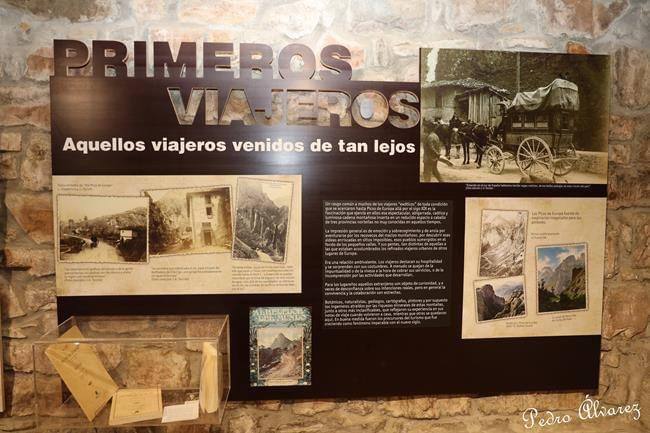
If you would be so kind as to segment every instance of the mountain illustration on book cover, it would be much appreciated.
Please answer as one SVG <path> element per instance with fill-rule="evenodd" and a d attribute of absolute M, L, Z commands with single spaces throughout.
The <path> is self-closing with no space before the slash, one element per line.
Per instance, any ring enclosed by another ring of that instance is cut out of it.
<path fill-rule="evenodd" d="M 260 307 L 250 309 L 250 380 L 251 386 L 278 386 L 311 385 L 311 313 L 309 307 Z"/>

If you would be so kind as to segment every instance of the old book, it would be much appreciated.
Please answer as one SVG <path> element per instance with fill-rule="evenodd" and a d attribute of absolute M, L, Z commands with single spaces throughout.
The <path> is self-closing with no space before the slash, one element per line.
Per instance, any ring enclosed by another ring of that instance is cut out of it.
<path fill-rule="evenodd" d="M 45 353 L 81 408 L 88 420 L 92 421 L 112 397 L 118 387 L 104 366 L 92 345 L 72 342 L 66 343 L 62 341 L 84 339 L 81 331 L 75 325 L 58 339 L 63 342 L 53 344 L 46 349 Z"/>
<path fill-rule="evenodd" d="M 203 411 L 209 413 L 213 413 L 218 410 L 223 391 L 223 382 L 221 376 L 221 371 L 222 365 L 219 351 L 214 343 L 204 342 L 203 347 L 200 384 L 200 390 L 199 397 L 200 405 Z"/>
<path fill-rule="evenodd" d="M 250 348 L 250 386 L 276 386 L 311 385 L 311 310 L 307 307 L 261 307 L 251 309 L 249 326 L 250 334 L 249 340 Z"/>
<path fill-rule="evenodd" d="M 114 426 L 151 420 L 159 419 L 163 416 L 162 395 L 161 390 L 158 386 L 157 388 L 135 389 L 121 389 L 116 392 L 113 398 L 109 421 L 109 425 Z"/>

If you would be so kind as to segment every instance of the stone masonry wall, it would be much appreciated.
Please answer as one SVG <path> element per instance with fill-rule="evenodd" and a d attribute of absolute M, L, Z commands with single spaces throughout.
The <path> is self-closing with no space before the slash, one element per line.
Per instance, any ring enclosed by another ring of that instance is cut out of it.
<path fill-rule="evenodd" d="M 6 409 L 0 420 L 0 432 L 32 429 L 31 341 L 56 324 L 51 196 L 50 125 L 48 78 L 52 71 L 52 38 L 94 39 L 137 40 L 264 42 L 278 49 L 291 42 L 303 42 L 316 50 L 329 43 L 342 43 L 353 51 L 354 79 L 417 80 L 419 74 L 418 47 L 445 47 L 610 53 L 613 57 L 612 110 L 610 140 L 610 173 L 603 344 L 599 399 L 610 404 L 641 402 L 642 419 L 634 423 L 623 417 L 596 420 L 543 429 L 555 432 L 650 432 L 650 329 L 647 318 L 650 311 L 650 61 L 649 41 L 650 3 L 642 0 L 303 0 L 133 0 L 0 0 L 0 194 L 6 205 L 0 211 L 2 264 L 0 268 Z M 441 398 L 428 396 L 355 401 L 262 402 L 255 404 L 232 404 L 223 429 L 232 433 L 274 432 L 401 433 L 524 432 L 520 412 L 529 406 L 573 414 L 584 396 L 578 393 L 560 394 Z"/>

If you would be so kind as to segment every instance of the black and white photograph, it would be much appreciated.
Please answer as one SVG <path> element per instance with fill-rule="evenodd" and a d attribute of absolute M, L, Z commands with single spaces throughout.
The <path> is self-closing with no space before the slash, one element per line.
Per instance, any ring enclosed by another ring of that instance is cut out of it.
<path fill-rule="evenodd" d="M 523 275 L 526 241 L 526 232 L 528 216 L 528 212 L 521 210 L 493 210 L 487 209 L 482 211 L 481 217 L 479 277 L 496 278 L 509 277 Z"/>
<path fill-rule="evenodd" d="M 511 318 L 526 315 L 526 308 L 524 284 L 524 277 L 517 277 L 504 279 L 476 281 L 474 284 L 476 295 L 477 320 L 480 322 Z"/>
<path fill-rule="evenodd" d="M 545 246 L 540 246 L 536 249 L 538 313 L 543 313 L 574 310 L 583 310 L 587 308 L 587 243 Z"/>
<path fill-rule="evenodd" d="M 274 181 L 243 177 L 238 179 L 237 190 L 235 236 L 233 250 L 233 258 L 275 263 L 285 263 L 286 257 L 287 245 L 293 186 L 292 182 Z"/>
<path fill-rule="evenodd" d="M 211 186 L 205 187 L 161 189 L 151 189 L 144 192 L 149 201 L 150 210 L 149 217 L 149 251 L 152 256 L 187 254 L 230 253 L 232 248 L 232 232 L 231 190 L 229 186 Z"/>
<path fill-rule="evenodd" d="M 257 330 L 258 355 L 258 374 L 259 380 L 268 381 L 282 380 L 295 381 L 302 379 L 304 375 L 303 366 L 303 327 L 297 327 L 289 328 L 269 327 L 267 328 L 261 328 Z"/>
<path fill-rule="evenodd" d="M 605 184 L 607 173 L 607 149 L 609 114 L 609 56 L 551 53 L 515 52 L 458 49 L 422 49 L 420 62 L 422 110 L 420 182 L 539 183 Z"/>
<path fill-rule="evenodd" d="M 59 260 L 63 262 L 95 263 L 148 262 L 147 236 L 148 214 L 148 199 L 144 197 L 57 195 L 57 207 L 59 227 Z"/>

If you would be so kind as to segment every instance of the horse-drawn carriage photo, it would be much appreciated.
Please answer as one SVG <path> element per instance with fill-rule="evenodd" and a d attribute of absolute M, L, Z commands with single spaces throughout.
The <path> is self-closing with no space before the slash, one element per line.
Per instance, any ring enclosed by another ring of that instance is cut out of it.
<path fill-rule="evenodd" d="M 548 85 L 533 92 L 518 93 L 512 102 L 500 104 L 503 110 L 501 123 L 495 131 L 495 138 L 490 141 L 490 145 L 485 151 L 484 158 L 487 162 L 490 172 L 501 175 L 507 161 L 514 161 L 522 173 L 530 176 L 537 174 L 552 174 L 558 176 L 563 176 L 569 173 L 577 162 L 577 156 L 574 144 L 575 116 L 579 106 L 579 95 L 577 86 L 570 81 L 558 78 Z"/>
<path fill-rule="evenodd" d="M 606 183 L 608 95 L 602 84 L 606 82 L 608 71 L 607 59 L 602 56 L 578 56 L 563 54 L 529 53 L 465 50 L 422 50 L 422 126 L 421 141 L 422 155 L 420 167 L 421 181 L 513 183 L 523 182 L 540 183 Z M 434 53 L 437 62 L 434 69 L 430 58 Z M 582 75 L 570 78 L 568 70 Z M 480 75 L 481 79 L 464 76 L 469 74 Z"/>

